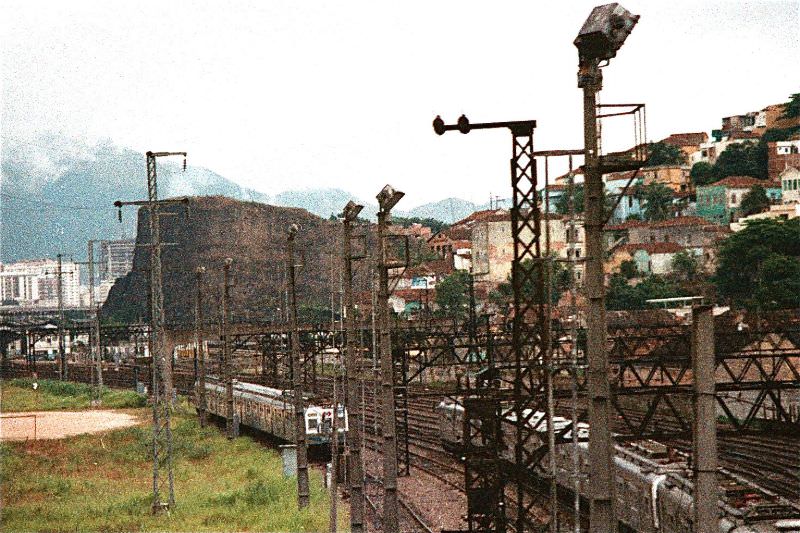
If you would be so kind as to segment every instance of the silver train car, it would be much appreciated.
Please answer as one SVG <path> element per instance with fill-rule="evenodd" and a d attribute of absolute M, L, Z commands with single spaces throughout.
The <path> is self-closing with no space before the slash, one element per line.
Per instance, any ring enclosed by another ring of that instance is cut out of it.
<path fill-rule="evenodd" d="M 256 429 L 287 442 L 293 442 L 295 438 L 295 430 L 293 392 L 234 380 L 234 416 L 238 417 L 240 425 Z M 306 401 L 305 411 L 306 437 L 309 446 L 321 446 L 330 445 L 334 412 L 334 405 L 320 405 L 310 404 Z M 206 386 L 207 409 L 210 414 L 225 418 L 226 414 L 226 394 L 225 385 L 215 380 L 207 380 Z M 340 441 L 348 430 L 348 418 L 346 410 L 340 403 L 337 407 L 337 432 Z"/>
<path fill-rule="evenodd" d="M 692 484 L 683 474 L 685 468 L 649 457 L 645 446 L 638 449 L 616 445 L 615 466 L 617 513 L 620 522 L 637 533 L 684 533 L 692 531 Z M 747 510 L 738 509 L 720 501 L 720 533 L 775 533 L 800 532 L 800 521 L 771 519 L 749 523 Z M 445 399 L 433 409 L 437 413 L 443 448 L 451 452 L 458 452 L 463 447 L 463 406 Z M 573 491 L 573 443 L 567 443 L 556 446 L 557 479 L 560 486 L 569 492 Z M 589 425 L 581 422 L 578 427 L 578 454 L 582 479 L 587 479 L 590 472 L 587 437 L 589 433 Z M 530 417 L 530 424 L 542 434 L 541 441 L 546 442 L 547 427 L 545 422 L 540 423 L 545 413 L 537 412 Z M 554 416 L 554 429 L 563 429 L 569 420 Z M 513 446 L 506 446 L 502 453 L 504 459 L 513 461 Z M 509 423 L 504 431 L 513 431 L 514 415 L 507 412 L 505 416 Z M 581 495 L 586 497 L 587 482 L 581 484 Z M 506 444 L 514 442 L 512 434 L 508 433 L 505 439 Z M 545 458 L 540 465 L 546 465 L 550 462 Z M 564 436 L 571 438 L 569 430 Z"/>

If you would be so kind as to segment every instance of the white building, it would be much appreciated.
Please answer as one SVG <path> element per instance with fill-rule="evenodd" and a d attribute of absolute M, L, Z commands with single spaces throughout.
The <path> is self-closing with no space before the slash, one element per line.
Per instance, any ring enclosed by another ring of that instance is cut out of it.
<path fill-rule="evenodd" d="M 126 239 L 124 240 L 104 240 L 100 241 L 100 248 L 99 269 L 101 281 L 113 281 L 118 278 L 125 276 L 132 269 L 135 246 L 135 239 Z"/>
<path fill-rule="evenodd" d="M 800 204 L 800 170 L 793 167 L 788 167 L 778 176 L 781 182 L 782 196 L 782 200 L 784 204 Z"/>
<path fill-rule="evenodd" d="M 26 260 L 13 263 L 0 263 L 0 303 L 5 304 L 13 302 L 17 305 L 28 307 L 46 307 L 55 308 L 58 304 L 58 261 L 50 259 Z M 62 261 L 62 295 L 64 307 L 77 307 L 81 306 L 80 271 L 79 265 L 71 261 Z"/>

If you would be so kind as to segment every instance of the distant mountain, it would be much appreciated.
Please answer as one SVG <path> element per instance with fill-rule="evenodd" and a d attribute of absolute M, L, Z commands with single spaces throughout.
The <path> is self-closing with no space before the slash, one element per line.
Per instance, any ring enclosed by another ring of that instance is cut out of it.
<path fill-rule="evenodd" d="M 366 202 L 341 189 L 335 188 L 321 188 L 315 189 L 285 191 L 274 196 L 271 203 L 277 206 L 290 207 L 297 207 L 305 209 L 311 213 L 323 218 L 329 218 L 331 214 L 339 215 L 346 204 L 351 199 L 365 206 L 362 216 L 371 220 L 375 219 L 378 208 L 377 204 Z"/>
<path fill-rule="evenodd" d="M 449 224 L 451 224 L 466 217 L 474 212 L 478 209 L 477 205 L 468 201 L 456 198 L 448 198 L 446 199 L 421 205 L 412 209 L 407 212 L 403 216 L 425 218 L 433 218 Z"/>
<path fill-rule="evenodd" d="M 53 134 L 44 134 L 29 141 L 4 137 L 2 151 L 2 180 L 0 184 L 0 261 L 8 262 L 22 259 L 52 257 L 59 253 L 81 260 L 86 256 L 86 243 L 90 239 L 134 238 L 136 229 L 134 208 L 125 208 L 122 224 L 118 223 L 113 201 L 145 199 L 147 195 L 144 154 L 105 141 L 94 145 Z M 224 196 L 234 199 L 304 209 L 326 220 L 331 214 L 338 215 L 348 200 L 353 199 L 365 206 L 361 216 L 374 221 L 378 210 L 375 200 L 365 201 L 339 188 L 327 188 L 285 191 L 273 197 L 243 187 L 208 169 L 190 166 L 183 173 L 180 161 L 162 159 L 158 166 L 159 197 L 164 198 L 178 196 Z M 404 217 L 433 218 L 450 224 L 467 216 L 478 208 L 475 204 L 455 197 L 418 206 L 410 210 L 396 209 L 394 215 Z"/>
<path fill-rule="evenodd" d="M 3 138 L 2 163 L 2 180 L 0 184 L 0 261 L 12 261 L 25 258 L 52 257 L 60 253 L 80 259 L 85 257 L 87 240 L 135 236 L 135 214 L 132 209 L 127 209 L 120 225 L 113 204 L 115 200 L 145 199 L 147 193 L 144 154 L 106 142 L 93 145 L 55 135 L 48 134 L 26 141 L 10 138 Z M 161 198 L 183 195 L 200 196 L 223 195 L 237 199 L 266 202 L 270 199 L 263 194 L 242 187 L 208 169 L 190 166 L 183 173 L 179 162 L 161 161 L 158 166 L 159 194 Z"/>

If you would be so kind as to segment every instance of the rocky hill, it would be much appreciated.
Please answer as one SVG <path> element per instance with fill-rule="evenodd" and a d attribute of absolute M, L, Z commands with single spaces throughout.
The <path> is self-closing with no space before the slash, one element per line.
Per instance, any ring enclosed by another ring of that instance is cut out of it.
<path fill-rule="evenodd" d="M 329 307 L 331 279 L 336 280 L 337 293 L 339 284 L 339 256 L 335 254 L 332 272 L 330 251 L 339 251 L 341 224 L 327 221 L 298 208 L 279 207 L 216 196 L 191 198 L 188 210 L 179 205 L 165 207 L 172 215 L 162 217 L 162 241 L 175 245 L 165 247 L 162 255 L 166 318 L 168 323 L 192 323 L 194 319 L 195 272 L 196 266 L 205 266 L 205 315 L 209 320 L 217 321 L 222 290 L 222 267 L 226 256 L 233 259 L 232 272 L 235 284 L 231 291 L 231 313 L 233 319 L 276 319 L 285 308 L 285 276 L 287 261 L 287 229 L 292 222 L 300 226 L 296 247 L 298 262 L 305 265 L 297 271 L 298 305 Z M 106 318 L 123 322 L 149 317 L 149 249 L 145 246 L 149 241 L 149 222 L 147 209 L 142 208 L 138 215 L 137 243 L 133 271 L 114 285 L 103 309 Z"/>

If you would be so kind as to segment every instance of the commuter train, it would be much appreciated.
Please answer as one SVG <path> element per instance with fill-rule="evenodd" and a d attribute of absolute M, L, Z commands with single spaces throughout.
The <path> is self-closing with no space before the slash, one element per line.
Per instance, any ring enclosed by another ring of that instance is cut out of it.
<path fill-rule="evenodd" d="M 626 446 L 616 445 L 615 476 L 618 519 L 628 528 L 638 533 L 685 533 L 692 530 L 692 484 L 685 474 L 686 462 L 676 462 L 664 445 L 651 440 Z M 739 508 L 726 503 L 720 505 L 720 533 L 773 533 L 800 532 L 800 521 L 788 519 L 751 520 L 747 517 L 755 515 L 753 507 Z M 437 413 L 443 448 L 458 454 L 463 448 L 463 405 L 445 399 L 433 409 Z M 568 492 L 573 491 L 573 444 L 570 442 L 556 446 L 557 479 L 560 486 Z M 587 480 L 590 469 L 587 440 L 589 432 L 588 424 L 578 423 L 578 451 L 581 477 Z M 502 452 L 502 460 L 513 461 L 513 435 L 514 414 L 507 411 L 505 415 L 508 424 L 504 424 L 506 446 Z M 540 432 L 542 442 L 546 442 L 547 425 L 542 420 L 544 413 L 536 412 L 531 415 L 529 423 Z M 553 424 L 556 432 L 570 422 L 562 417 L 554 417 Z M 581 485 L 581 495 L 586 497 L 587 482 Z M 546 457 L 541 463 L 543 469 L 549 462 Z M 565 437 L 571 440 L 571 432 L 567 431 Z"/>
<path fill-rule="evenodd" d="M 295 438 L 295 426 L 293 398 L 293 391 L 277 389 L 255 384 L 234 380 L 234 416 L 238 417 L 240 425 L 256 429 L 287 442 L 293 442 Z M 330 446 L 334 409 L 332 405 L 322 405 L 310 404 L 306 398 L 305 413 L 306 435 L 308 446 Z M 226 414 L 226 391 L 225 384 L 215 380 L 207 380 L 206 385 L 206 393 L 207 409 L 210 414 L 225 418 Z M 340 441 L 348 429 L 348 417 L 345 407 L 340 404 L 337 410 L 337 431 Z"/>

